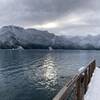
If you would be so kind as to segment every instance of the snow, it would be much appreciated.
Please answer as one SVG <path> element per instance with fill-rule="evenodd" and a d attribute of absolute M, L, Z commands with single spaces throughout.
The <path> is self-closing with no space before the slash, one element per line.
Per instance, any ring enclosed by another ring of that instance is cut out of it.
<path fill-rule="evenodd" d="M 81 72 L 86 68 L 84 67 L 82 67 L 77 71 Z"/>
<path fill-rule="evenodd" d="M 18 48 L 16 47 L 20 46 L 24 48 L 37 48 L 37 46 L 41 48 L 48 48 L 50 46 L 54 48 L 55 49 L 83 49 L 100 49 L 100 35 L 95 36 L 91 36 L 91 35 L 85 37 L 79 36 L 66 36 L 56 35 L 52 33 L 50 33 L 47 31 L 43 31 L 35 29 L 29 29 L 31 28 L 25 29 L 23 28 L 18 26 L 8 25 L 10 26 L 5 26 L 1 28 L 0 29 L 0 48 Z"/>
<path fill-rule="evenodd" d="M 88 90 L 84 98 L 84 100 L 100 100 L 100 91 L 99 93 L 100 89 L 100 68 L 96 68 L 95 72 L 94 73 L 88 88 Z"/>
<path fill-rule="evenodd" d="M 40 46 L 42 46 L 46 48 L 50 46 L 52 43 L 52 39 L 54 36 L 55 35 L 46 31 L 42 31 L 34 29 L 25 29 L 21 27 L 13 26 L 5 26 L 1 28 L 0 29 L 0 48 L 16 48 L 21 47 L 26 48 L 24 47 L 29 48 L 34 48 L 39 45 Z"/>
<path fill-rule="evenodd" d="M 49 51 L 53 51 L 53 49 L 50 45 L 49 50 Z"/>

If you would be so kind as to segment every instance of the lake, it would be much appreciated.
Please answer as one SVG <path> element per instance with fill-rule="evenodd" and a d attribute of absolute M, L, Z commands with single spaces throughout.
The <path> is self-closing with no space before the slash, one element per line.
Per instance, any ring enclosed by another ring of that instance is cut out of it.
<path fill-rule="evenodd" d="M 97 67 L 98 66 L 100 65 L 100 51 L 92 50 L 57 50 L 50 52 L 47 50 L 0 50 L 0 100 L 51 100 L 63 86 L 66 82 L 70 80 L 78 71 L 78 69 L 88 64 L 91 60 L 96 59 L 97 63 Z"/>

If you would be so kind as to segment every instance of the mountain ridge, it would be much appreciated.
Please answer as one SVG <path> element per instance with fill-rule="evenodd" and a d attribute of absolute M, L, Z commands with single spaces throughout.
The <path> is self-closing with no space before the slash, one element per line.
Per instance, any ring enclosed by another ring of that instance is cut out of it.
<path fill-rule="evenodd" d="M 0 48 L 3 49 L 16 49 L 20 47 L 24 48 L 25 49 L 49 49 L 47 48 L 51 47 L 55 49 L 90 49 L 88 50 L 93 49 L 100 49 L 100 35 L 96 36 L 88 36 L 84 37 L 80 36 L 71 37 L 65 36 L 58 36 L 52 33 L 50 33 L 47 31 L 43 31 L 31 28 L 25 29 L 22 27 L 10 25 L 8 26 L 4 26 L 1 28 L 0 29 Z"/>

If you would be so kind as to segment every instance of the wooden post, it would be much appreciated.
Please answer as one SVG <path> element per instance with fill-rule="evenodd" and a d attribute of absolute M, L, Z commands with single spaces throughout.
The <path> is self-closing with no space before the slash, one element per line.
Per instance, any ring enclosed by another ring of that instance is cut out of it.
<path fill-rule="evenodd" d="M 79 79 L 77 81 L 77 100 L 81 100 L 81 93 L 80 80 L 80 76 Z"/>
<path fill-rule="evenodd" d="M 84 91 L 86 94 L 88 82 L 87 79 L 87 70 L 86 68 L 85 75 L 84 85 L 85 91 Z"/>
<path fill-rule="evenodd" d="M 90 81 L 90 65 L 87 67 L 89 68 L 88 71 L 88 85 Z"/>

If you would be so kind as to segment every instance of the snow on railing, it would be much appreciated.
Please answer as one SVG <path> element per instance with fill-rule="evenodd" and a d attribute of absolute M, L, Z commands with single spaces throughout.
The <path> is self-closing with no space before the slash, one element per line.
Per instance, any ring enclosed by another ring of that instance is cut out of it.
<path fill-rule="evenodd" d="M 86 93 L 88 86 L 89 83 L 91 79 L 93 73 L 96 67 L 96 64 L 95 60 L 93 61 L 86 67 L 82 67 L 76 75 L 63 87 L 60 91 L 53 99 L 54 100 L 83 100 L 84 98 L 84 94 Z"/>

